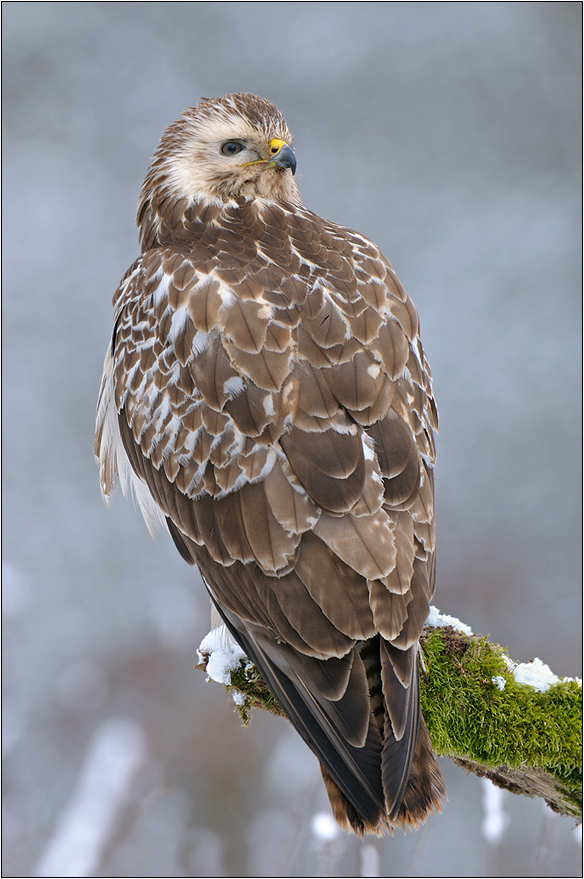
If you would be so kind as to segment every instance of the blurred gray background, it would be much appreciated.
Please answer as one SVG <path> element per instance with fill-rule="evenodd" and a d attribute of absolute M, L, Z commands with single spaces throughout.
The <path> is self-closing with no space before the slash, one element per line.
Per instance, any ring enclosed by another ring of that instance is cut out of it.
<path fill-rule="evenodd" d="M 111 296 L 138 251 L 134 218 L 139 188 L 162 130 L 200 97 L 247 89 L 275 101 L 295 134 L 299 184 L 308 208 L 371 236 L 390 259 L 419 311 L 440 409 L 437 484 L 439 550 L 436 605 L 505 646 L 516 661 L 540 656 L 559 676 L 580 674 L 580 486 L 581 3 L 569 3 L 22 3 L 2 3 L 4 124 L 3 305 L 4 876 L 56 875 L 127 876 L 580 876 L 580 849 L 571 822 L 553 815 L 540 802 L 504 796 L 506 832 L 498 842 L 488 842 L 481 784 L 443 759 L 450 802 L 417 833 L 373 843 L 315 832 L 314 816 L 329 809 L 315 760 L 284 720 L 256 715 L 244 731 L 227 694 L 192 667 L 210 619 L 201 583 L 164 534 L 152 541 L 140 516 L 119 493 L 108 511 L 101 500 L 92 449 L 95 402 L 112 323 Z"/>

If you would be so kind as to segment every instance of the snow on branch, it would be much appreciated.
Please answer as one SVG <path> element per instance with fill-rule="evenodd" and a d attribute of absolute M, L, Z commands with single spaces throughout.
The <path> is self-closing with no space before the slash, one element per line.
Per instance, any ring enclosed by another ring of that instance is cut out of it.
<path fill-rule="evenodd" d="M 500 646 L 472 633 L 470 627 L 432 607 L 421 640 L 422 663 L 420 688 L 422 710 L 436 754 L 450 757 L 457 765 L 514 793 L 542 797 L 554 811 L 581 820 L 582 814 L 582 682 L 576 678 L 559 678 L 538 658 L 528 663 L 514 663 Z M 208 634 L 199 647 L 200 668 L 206 670 L 208 678 L 222 683 L 232 695 L 243 722 L 248 724 L 252 707 L 259 707 L 279 716 L 283 713 L 255 667 L 229 635 L 223 625 Z"/>

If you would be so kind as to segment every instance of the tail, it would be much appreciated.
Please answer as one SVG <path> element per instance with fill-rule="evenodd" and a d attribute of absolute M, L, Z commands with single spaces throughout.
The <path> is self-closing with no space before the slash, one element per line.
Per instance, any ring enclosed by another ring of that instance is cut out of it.
<path fill-rule="evenodd" d="M 446 793 L 444 782 L 433 751 L 427 729 L 421 717 L 414 755 L 401 801 L 393 813 L 380 813 L 378 822 L 374 825 L 360 814 L 335 783 L 321 762 L 321 771 L 335 820 L 344 829 L 355 833 L 362 838 L 366 833 L 381 836 L 396 828 L 415 830 L 422 824 L 431 812 L 440 812 Z"/>
<path fill-rule="evenodd" d="M 231 633 L 257 668 L 288 718 L 318 758 L 334 816 L 340 826 L 361 836 L 365 834 L 383 835 L 396 827 L 416 829 L 431 811 L 440 811 L 445 789 L 420 710 L 417 642 L 402 650 L 378 635 L 357 643 L 345 656 L 322 659 L 305 654 L 278 638 L 266 627 L 246 619 L 215 601 L 216 607 Z M 213 579 L 198 559 L 205 581 Z"/>
<path fill-rule="evenodd" d="M 396 828 L 416 830 L 432 810 L 439 813 L 446 794 L 443 779 L 431 746 L 429 735 L 420 710 L 417 643 L 403 652 L 378 636 L 361 645 L 360 655 L 365 667 L 369 686 L 371 716 L 375 717 L 381 738 L 380 770 L 385 808 L 380 808 L 375 816 L 365 816 L 345 795 L 321 760 L 321 770 L 335 819 L 340 826 L 361 836 L 365 834 L 382 835 Z"/>

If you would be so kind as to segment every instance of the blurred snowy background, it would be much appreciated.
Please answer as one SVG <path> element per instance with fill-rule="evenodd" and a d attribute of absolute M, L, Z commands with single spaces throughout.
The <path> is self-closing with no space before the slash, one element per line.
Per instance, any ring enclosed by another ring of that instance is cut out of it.
<path fill-rule="evenodd" d="M 437 605 L 507 647 L 516 661 L 540 656 L 559 675 L 580 674 L 580 130 L 581 3 L 4 3 L 3 13 L 4 201 L 3 354 L 4 876 L 580 876 L 580 849 L 571 822 L 554 815 L 539 802 L 496 795 L 443 759 L 450 803 L 418 833 L 366 844 L 331 831 L 316 761 L 284 720 L 256 714 L 249 729 L 241 729 L 228 696 L 192 667 L 209 622 L 207 601 L 197 574 L 183 563 L 167 535 L 152 542 L 140 517 L 120 495 L 106 511 L 92 454 L 94 408 L 112 320 L 111 296 L 138 251 L 134 216 L 139 188 L 163 128 L 200 97 L 247 89 L 275 101 L 295 134 L 301 188 L 308 208 L 371 236 L 391 260 L 420 312 L 424 342 L 432 365 L 441 419 L 437 476 L 439 546 Z"/>

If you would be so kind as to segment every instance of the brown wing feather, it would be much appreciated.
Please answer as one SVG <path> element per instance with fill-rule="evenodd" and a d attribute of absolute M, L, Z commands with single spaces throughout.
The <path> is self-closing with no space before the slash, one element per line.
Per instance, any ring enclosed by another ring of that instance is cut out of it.
<path fill-rule="evenodd" d="M 440 803 L 444 788 L 419 717 L 417 641 L 427 614 L 434 583 L 433 467 L 436 418 L 430 374 L 418 337 L 418 316 L 388 263 L 368 240 L 299 208 L 242 201 L 223 209 L 183 204 L 159 208 L 157 228 L 152 205 L 141 210 L 152 226 L 143 239 L 150 247 L 127 274 L 117 294 L 111 382 L 121 440 L 132 469 L 167 519 L 169 530 L 184 559 L 199 565 L 212 597 L 230 630 L 259 668 L 286 713 L 318 757 L 337 821 L 358 833 L 381 832 L 393 824 L 414 825 Z M 104 486 L 111 486 L 117 468 L 107 450 L 103 423 L 96 436 Z"/>

